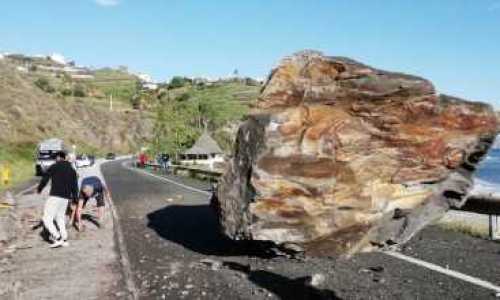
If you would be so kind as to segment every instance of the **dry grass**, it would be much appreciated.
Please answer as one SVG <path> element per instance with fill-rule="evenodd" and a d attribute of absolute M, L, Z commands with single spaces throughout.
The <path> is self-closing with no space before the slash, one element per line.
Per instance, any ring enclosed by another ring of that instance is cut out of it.
<path fill-rule="evenodd" d="M 474 237 L 483 238 L 488 238 L 489 232 L 488 224 L 481 224 L 473 222 L 459 221 L 448 221 L 444 222 L 438 222 L 436 225 L 443 229 L 451 231 L 460 233 Z"/>
<path fill-rule="evenodd" d="M 30 144 L 36 144 L 40 141 L 47 138 L 56 137 L 63 139 L 69 144 L 75 144 L 81 149 L 90 148 L 102 153 L 108 152 L 129 153 L 140 146 L 149 130 L 149 115 L 129 110 L 125 104 L 118 101 L 114 102 L 114 111 L 108 111 L 109 103 L 107 99 L 87 98 L 59 97 L 53 94 L 46 93 L 34 85 L 33 80 L 27 74 L 16 71 L 13 66 L 0 62 L 0 146 L 8 145 L 12 146 Z"/>

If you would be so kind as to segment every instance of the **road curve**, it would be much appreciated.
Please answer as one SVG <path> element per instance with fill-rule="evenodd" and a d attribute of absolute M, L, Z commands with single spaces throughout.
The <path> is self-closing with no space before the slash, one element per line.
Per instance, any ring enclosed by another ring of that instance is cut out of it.
<path fill-rule="evenodd" d="M 136 286 L 141 299 L 364 299 L 495 299 L 495 292 L 439 273 L 381 253 L 360 254 L 349 260 L 340 259 L 314 258 L 303 260 L 293 260 L 282 257 L 274 257 L 268 253 L 258 252 L 245 245 L 236 244 L 218 233 L 216 219 L 209 207 L 207 193 L 202 193 L 125 168 L 120 160 L 103 166 L 102 171 L 112 194 L 120 220 Z M 498 263 L 500 259 L 500 244 L 481 240 L 431 227 L 425 230 L 406 246 L 403 253 L 462 271 L 500 285 L 500 272 Z M 169 179 L 202 190 L 209 189 L 206 183 L 184 178 L 169 177 Z M 311 277 L 316 274 L 319 284 L 310 285 Z M 468 262 L 471 253 L 478 254 Z"/>

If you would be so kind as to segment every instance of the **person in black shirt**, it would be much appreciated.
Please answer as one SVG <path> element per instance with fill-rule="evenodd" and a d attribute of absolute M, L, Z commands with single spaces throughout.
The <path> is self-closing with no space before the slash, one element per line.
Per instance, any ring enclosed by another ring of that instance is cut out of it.
<path fill-rule="evenodd" d="M 168 154 L 164 153 L 160 155 L 160 159 L 161 165 L 165 173 L 168 173 L 169 166 L 169 162 L 170 158 Z"/>
<path fill-rule="evenodd" d="M 66 161 L 66 153 L 61 151 L 56 154 L 56 163 L 49 168 L 39 184 L 37 191 L 39 195 L 50 180 L 51 184 L 50 195 L 45 204 L 43 216 L 43 224 L 52 236 L 53 242 L 50 247 L 53 248 L 69 245 L 67 241 L 68 236 L 66 231 L 65 216 L 69 200 L 72 199 L 78 199 L 78 187 L 77 174 L 70 162 Z M 54 220 L 57 225 L 57 229 L 54 224 Z"/>

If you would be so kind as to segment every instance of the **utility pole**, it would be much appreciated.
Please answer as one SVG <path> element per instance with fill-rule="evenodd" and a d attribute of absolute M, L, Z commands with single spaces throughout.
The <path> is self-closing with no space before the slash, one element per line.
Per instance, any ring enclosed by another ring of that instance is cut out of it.
<path fill-rule="evenodd" d="M 110 101 L 109 108 L 111 112 L 113 109 L 113 96 L 111 92 L 110 97 Z"/>

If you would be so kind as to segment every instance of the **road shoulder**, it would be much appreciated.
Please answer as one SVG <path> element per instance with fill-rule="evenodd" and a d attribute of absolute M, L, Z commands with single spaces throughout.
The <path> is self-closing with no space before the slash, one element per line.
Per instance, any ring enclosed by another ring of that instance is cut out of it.
<path fill-rule="evenodd" d="M 42 214 L 45 197 L 28 192 L 16 197 L 18 224 L 16 241 L 0 253 L 0 299 L 130 299 L 134 296 L 127 292 L 127 284 L 123 269 L 123 260 L 120 251 L 112 210 L 108 206 L 103 224 L 100 229 L 90 220 L 85 222 L 85 230 L 81 233 L 68 226 L 70 246 L 65 248 L 49 249 L 47 243 L 43 241 L 40 235 L 41 229 L 39 224 Z M 84 175 L 101 173 L 98 164 L 91 169 L 87 169 Z M 94 203 L 90 203 L 85 212 L 90 216 L 95 215 Z"/>

